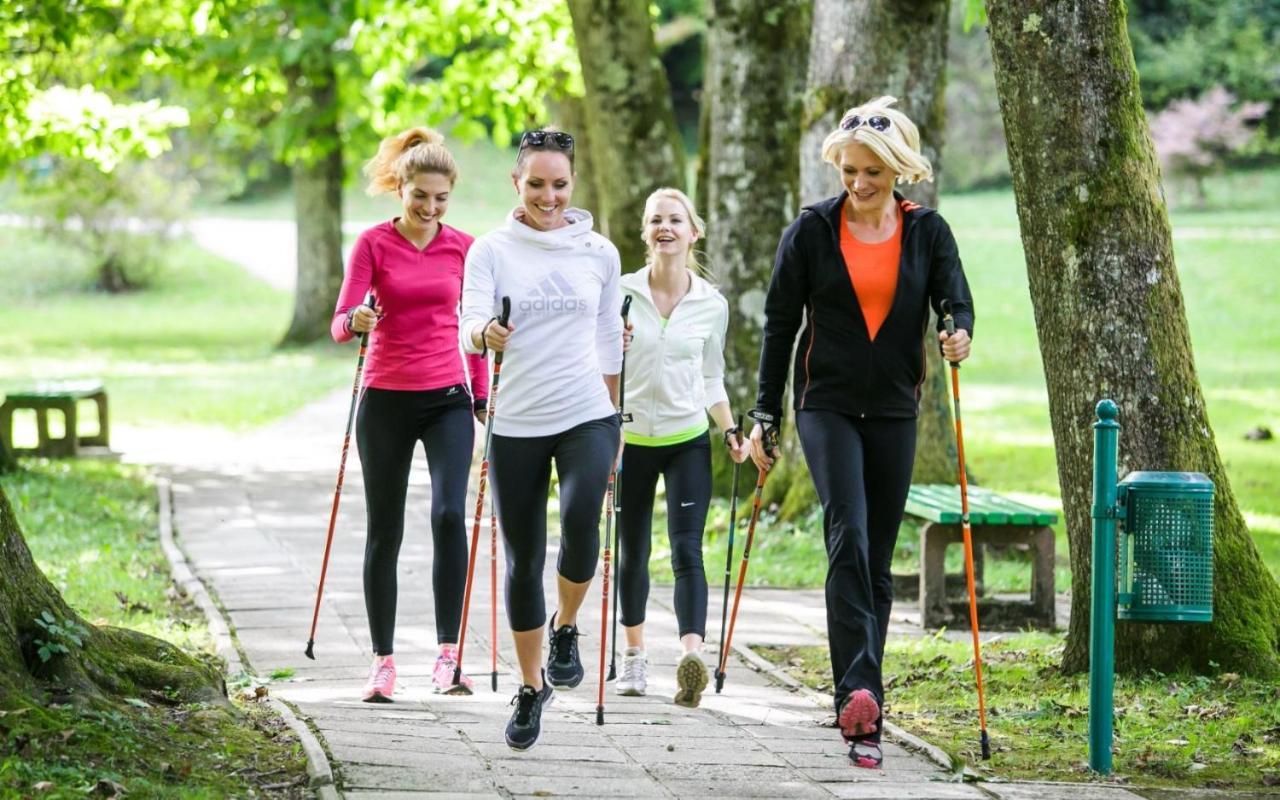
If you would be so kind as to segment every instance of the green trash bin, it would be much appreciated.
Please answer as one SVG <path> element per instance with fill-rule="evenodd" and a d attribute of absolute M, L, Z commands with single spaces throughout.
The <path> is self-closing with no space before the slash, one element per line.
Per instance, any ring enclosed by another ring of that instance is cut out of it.
<path fill-rule="evenodd" d="M 1214 483 L 1200 472 L 1132 472 L 1119 483 L 1119 501 L 1124 510 L 1118 543 L 1119 555 L 1117 617 L 1122 620 L 1150 622 L 1210 622 L 1212 618 L 1213 578 L 1213 503 Z"/>

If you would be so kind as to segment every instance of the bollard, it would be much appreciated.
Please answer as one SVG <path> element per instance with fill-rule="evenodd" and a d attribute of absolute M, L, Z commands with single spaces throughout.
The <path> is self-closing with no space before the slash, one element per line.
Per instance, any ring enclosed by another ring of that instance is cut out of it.
<path fill-rule="evenodd" d="M 1089 761 L 1091 770 L 1104 775 L 1111 774 L 1114 706 L 1114 631 L 1116 612 L 1116 581 L 1115 564 L 1117 520 L 1120 515 L 1117 486 L 1118 408 L 1113 401 L 1104 398 L 1096 406 L 1092 519 L 1093 523 L 1090 646 Z"/>

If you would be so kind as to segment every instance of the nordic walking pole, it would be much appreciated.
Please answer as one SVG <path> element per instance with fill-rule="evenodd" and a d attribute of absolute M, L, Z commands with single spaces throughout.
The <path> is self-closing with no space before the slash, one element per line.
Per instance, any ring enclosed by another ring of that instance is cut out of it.
<path fill-rule="evenodd" d="M 606 496 L 606 514 L 602 576 L 602 610 L 598 694 L 596 713 L 596 725 L 604 725 L 604 702 L 606 678 L 605 667 L 606 640 L 608 632 L 609 612 L 609 585 L 610 569 L 614 531 L 613 524 L 618 469 L 616 461 L 609 475 Z M 625 360 L 626 352 L 624 348 L 619 380 L 619 411 L 620 423 L 625 423 L 624 402 Z M 628 294 L 623 301 L 621 311 L 625 330 L 632 298 Z M 615 594 L 615 616 L 614 635 L 616 639 L 616 591 Z M 611 678 L 616 674 L 612 664 L 609 672 Z M 616 641 L 614 654 L 616 657 Z"/>
<path fill-rule="evenodd" d="M 741 463 L 735 462 L 733 470 L 733 479 L 731 497 L 730 514 L 722 606 L 722 620 L 720 632 L 720 663 L 725 662 L 725 642 L 729 594 L 734 537 L 736 522 L 736 509 L 738 497 Z M 719 667 L 715 674 L 715 690 L 718 695 L 724 686 L 725 674 Z M 743 418 L 740 413 L 737 420 L 738 435 L 741 440 L 743 425 Z"/>
<path fill-rule="evenodd" d="M 616 677 L 616 641 L 617 637 L 619 592 L 615 586 L 612 611 L 613 617 L 611 643 L 611 654 L 607 681 L 613 681 Z M 624 425 L 628 420 L 625 409 L 626 350 L 624 348 L 619 379 L 619 409 Z M 620 519 L 621 503 L 620 492 L 615 492 L 613 502 L 614 508 L 616 536 L 620 537 L 621 520 Z M 624 332 L 629 322 L 629 311 L 633 296 L 628 295 L 624 298 L 621 314 L 623 320 Z M 615 573 L 620 581 L 620 558 L 616 565 Z"/>
<path fill-rule="evenodd" d="M 723 684 L 727 670 L 727 662 L 739 607 L 740 599 L 747 572 L 749 558 L 762 501 L 762 492 L 769 470 L 759 470 L 754 496 L 752 510 L 737 583 L 727 634 L 721 646 L 720 662 L 716 677 L 718 693 Z M 764 443 L 766 452 L 773 454 L 777 452 L 777 427 L 766 433 Z"/>
<path fill-rule="evenodd" d="M 452 683 L 455 687 L 460 685 L 462 671 L 463 657 L 469 612 L 469 605 L 473 583 L 488 474 L 492 430 L 502 362 L 504 353 L 499 351 L 495 355 L 486 416 L 483 455 L 478 485 L 475 518 L 470 548 L 467 578 L 465 585 L 463 613 L 458 638 L 458 656 Z M 510 298 L 505 296 L 501 299 L 502 313 L 497 320 L 502 327 L 507 327 L 510 314 Z M 496 641 L 491 644 L 496 649 Z"/>
<path fill-rule="evenodd" d="M 491 546 L 490 550 L 491 606 L 491 691 L 497 692 L 498 684 L 497 669 L 498 647 L 497 618 L 497 534 L 498 526 L 496 512 L 496 502 L 491 498 L 490 502 L 491 518 Z"/>
<path fill-rule="evenodd" d="M 305 651 L 305 656 L 314 661 L 314 644 L 323 589 L 327 571 L 345 473 L 345 466 L 348 454 L 352 428 L 360 392 L 364 363 L 368 347 L 369 332 L 364 332 L 361 336 L 351 400 L 341 454 L 334 496 L 331 511 L 311 627 Z M 364 304 L 376 311 L 376 299 L 373 294 L 369 293 Z"/>
<path fill-rule="evenodd" d="M 986 722 L 985 702 L 977 604 L 975 586 L 975 573 L 967 487 L 967 479 L 963 440 L 959 380 L 960 363 L 950 361 L 958 462 L 958 469 L 962 514 L 962 530 L 971 627 L 975 659 L 975 670 L 979 713 L 981 753 L 983 759 L 990 759 L 990 745 Z M 956 330 L 954 319 L 950 311 L 950 301 L 945 299 L 940 302 L 945 327 L 949 336 L 955 334 Z"/>

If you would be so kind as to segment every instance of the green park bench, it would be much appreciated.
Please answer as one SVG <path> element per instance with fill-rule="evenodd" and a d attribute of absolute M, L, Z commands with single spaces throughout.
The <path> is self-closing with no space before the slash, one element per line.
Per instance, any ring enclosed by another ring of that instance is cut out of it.
<path fill-rule="evenodd" d="M 1055 627 L 1054 565 L 1055 561 L 1054 533 L 1051 527 L 1057 520 L 1057 515 L 1016 501 L 980 487 L 969 487 L 970 522 L 975 554 L 975 576 L 979 591 L 979 622 L 982 627 L 1019 628 L 1028 625 L 1046 629 Z M 930 484 L 911 486 L 905 514 L 923 522 L 919 537 L 920 555 L 919 602 L 923 626 L 933 628 L 951 625 L 968 627 L 969 616 L 964 575 L 946 576 L 945 556 L 947 546 L 963 542 L 959 486 Z M 1005 600 L 981 597 L 982 544 L 1028 545 L 1031 556 L 1032 580 L 1029 601 Z"/>
<path fill-rule="evenodd" d="M 109 423 L 106 391 L 100 382 L 92 381 L 44 383 L 31 390 L 9 392 L 0 406 L 0 439 L 13 456 L 73 457 L 96 452 L 109 452 Z M 36 416 L 37 428 L 37 444 L 30 448 L 16 448 L 13 442 L 14 412 L 20 410 L 33 410 Z M 87 436 L 78 435 L 78 403 L 89 400 L 96 406 L 98 422 L 97 433 Z M 64 435 L 59 438 L 51 437 L 49 427 L 49 411 L 61 412 L 64 422 Z"/>

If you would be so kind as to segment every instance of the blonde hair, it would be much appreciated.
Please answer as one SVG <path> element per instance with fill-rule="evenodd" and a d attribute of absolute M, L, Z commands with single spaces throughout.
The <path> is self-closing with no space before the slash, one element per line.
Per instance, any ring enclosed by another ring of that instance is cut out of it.
<path fill-rule="evenodd" d="M 645 236 L 650 205 L 660 199 L 672 199 L 683 206 L 688 217 L 691 228 L 697 239 L 704 239 L 706 232 L 705 222 L 697 212 L 691 199 L 681 190 L 670 187 L 663 187 L 653 191 L 646 200 L 641 223 L 640 236 L 646 247 L 646 266 L 651 266 L 654 258 L 652 245 Z M 702 264 L 691 242 L 687 257 L 687 265 L 703 278 L 714 282 L 714 277 L 709 268 Z"/>
<path fill-rule="evenodd" d="M 909 184 L 933 179 L 932 167 L 928 159 L 920 153 L 920 139 L 917 127 L 904 113 L 890 107 L 898 101 L 894 96 L 882 96 L 864 104 L 849 109 L 841 116 L 841 124 L 857 114 L 863 118 L 883 116 L 891 123 L 885 131 L 880 131 L 864 123 L 851 130 L 844 130 L 839 126 L 826 137 L 822 146 L 822 159 L 838 168 L 841 151 L 850 144 L 857 143 L 866 146 L 891 170 L 897 175 L 896 182 Z"/>
<path fill-rule="evenodd" d="M 457 166 L 451 154 L 443 144 L 445 137 L 436 131 L 425 127 L 415 127 L 381 140 L 377 155 L 364 165 L 364 174 L 370 179 L 366 190 L 369 195 L 398 192 L 401 186 L 418 174 L 431 173 L 443 175 L 453 184 L 458 176 Z"/>

